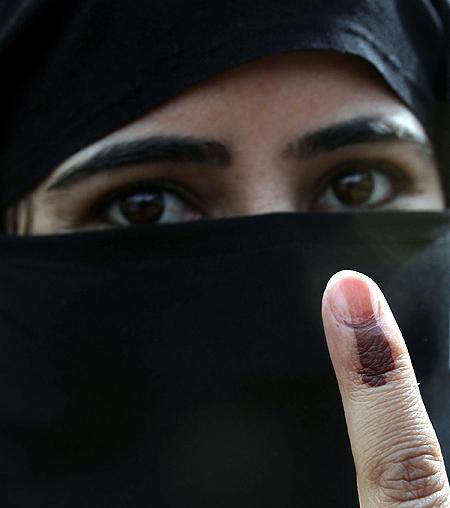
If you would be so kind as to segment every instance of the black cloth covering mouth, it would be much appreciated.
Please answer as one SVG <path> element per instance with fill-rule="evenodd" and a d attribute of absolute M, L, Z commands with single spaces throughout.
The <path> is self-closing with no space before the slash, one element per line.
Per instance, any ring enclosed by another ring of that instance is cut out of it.
<path fill-rule="evenodd" d="M 428 412 L 435 426 L 447 464 L 450 458 L 450 379 L 448 362 L 450 217 L 448 213 L 417 213 L 316 215 L 284 213 L 109 231 L 46 236 L 0 237 L 0 501 L 2 507 L 117 508 L 127 506 L 235 508 L 350 507 L 358 506 L 355 474 L 338 387 L 327 351 L 320 315 L 322 292 L 331 274 L 346 267 L 364 272 L 378 282 L 386 296 L 404 334 Z"/>
<path fill-rule="evenodd" d="M 449 211 L 431 213 L 319 214 L 286 213 L 71 234 L 35 236 L 0 235 L 0 507 L 5 508 L 163 508 L 245 508 L 358 507 L 355 474 L 339 392 L 326 347 L 320 315 L 321 295 L 330 276 L 340 269 L 356 269 L 372 277 L 382 288 L 405 336 L 423 396 L 448 464 L 450 457 L 449 300 L 450 274 Z M 152 0 L 6 0 L 0 3 L 0 43 L 1 95 L 0 208 L 4 208 L 34 188 L 67 157 L 157 107 L 194 84 L 256 58 L 297 50 L 332 50 L 359 56 L 372 64 L 423 123 L 438 150 L 444 184 L 449 186 L 448 153 L 448 2 L 436 0 L 280 0 L 198 1 Z"/>
<path fill-rule="evenodd" d="M 2 97 L 0 171 L 0 207 L 6 207 L 39 183 L 64 160 L 79 150 L 131 122 L 195 84 L 251 60 L 278 53 L 300 50 L 333 50 L 362 57 L 376 68 L 391 87 L 419 118 L 444 153 L 449 140 L 449 5 L 447 0 L 322 0 L 319 5 L 316 0 L 223 0 L 219 2 L 208 0 L 136 0 L 132 2 L 103 0 L 4 0 L 0 5 L 0 53 Z M 441 163 L 446 184 L 449 179 L 450 157 Z"/>

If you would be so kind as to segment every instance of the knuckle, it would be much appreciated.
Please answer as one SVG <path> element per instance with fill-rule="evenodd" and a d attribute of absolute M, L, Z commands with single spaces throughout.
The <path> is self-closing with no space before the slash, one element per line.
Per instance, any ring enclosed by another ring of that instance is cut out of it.
<path fill-rule="evenodd" d="M 380 460 L 372 469 L 370 481 L 378 492 L 382 501 L 386 503 L 401 507 L 434 508 L 446 506 L 449 500 L 445 471 L 439 448 L 431 445 L 424 445 L 412 447 L 404 447 L 386 460 Z"/>

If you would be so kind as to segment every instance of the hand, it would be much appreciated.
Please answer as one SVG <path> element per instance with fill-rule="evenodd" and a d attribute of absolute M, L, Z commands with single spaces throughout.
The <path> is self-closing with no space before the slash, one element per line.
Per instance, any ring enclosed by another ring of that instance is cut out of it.
<path fill-rule="evenodd" d="M 328 347 L 340 388 L 356 471 L 359 500 L 361 508 L 377 508 L 392 507 L 413 508 L 450 507 L 450 495 L 448 479 L 438 440 L 423 403 L 407 348 L 387 302 L 377 285 L 365 275 L 351 271 L 341 271 L 331 278 L 324 293 L 322 310 L 323 320 Z"/>

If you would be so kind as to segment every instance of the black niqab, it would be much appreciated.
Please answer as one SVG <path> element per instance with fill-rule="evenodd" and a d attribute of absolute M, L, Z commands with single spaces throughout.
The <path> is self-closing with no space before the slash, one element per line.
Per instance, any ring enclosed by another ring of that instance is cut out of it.
<path fill-rule="evenodd" d="M 104 231 L 42 236 L 0 236 L 0 505 L 5 508 L 233 507 L 288 508 L 303 506 L 358 506 L 354 469 L 339 392 L 324 340 L 320 314 L 321 295 L 329 276 L 344 267 L 362 271 L 376 280 L 386 295 L 406 338 L 423 396 L 447 461 L 450 456 L 449 289 L 450 216 L 445 213 L 322 214 L 285 213 Z M 3 208 L 34 187 L 68 156 L 146 113 L 197 82 L 260 56 L 301 49 L 332 50 L 359 55 L 374 65 L 390 85 L 422 121 L 438 147 L 445 148 L 448 96 L 447 3 L 417 0 L 325 1 L 274 0 L 205 2 L 139 1 L 134 2 L 30 0 L 0 2 L 0 57 L 3 89 L 0 203 Z M 444 183 L 448 184 L 449 174 L 443 154 L 440 160 Z"/>
<path fill-rule="evenodd" d="M 2 67 L 2 150 L 0 156 L 0 206 L 7 205 L 32 188 L 66 158 L 82 148 L 130 122 L 200 81 L 253 59 L 271 54 L 302 49 L 333 50 L 360 56 L 373 64 L 397 93 L 416 114 L 426 127 L 441 134 L 438 118 L 448 98 L 448 32 L 435 4 L 429 1 L 411 0 L 326 0 L 318 5 L 316 0 L 258 0 L 189 1 L 161 0 L 116 1 L 112 8 L 109 0 L 68 1 L 48 0 L 11 0 L 1 3 L 0 60 Z"/>

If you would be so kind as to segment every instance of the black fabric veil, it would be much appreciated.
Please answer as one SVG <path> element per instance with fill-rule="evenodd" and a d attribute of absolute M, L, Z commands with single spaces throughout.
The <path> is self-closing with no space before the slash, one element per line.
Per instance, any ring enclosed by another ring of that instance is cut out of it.
<path fill-rule="evenodd" d="M 450 220 L 448 210 L 441 212 L 334 214 L 284 213 L 61 235 L 23 236 L 0 234 L 0 505 L 5 508 L 64 507 L 277 507 L 358 507 L 354 470 L 338 388 L 327 352 L 320 317 L 321 294 L 330 275 L 343 268 L 359 270 L 375 279 L 386 295 L 405 336 L 429 414 L 436 429 L 447 463 L 450 459 L 449 292 L 450 282 Z M 36 186 L 68 156 L 139 117 L 198 82 L 256 58 L 294 50 L 332 50 L 360 56 L 372 64 L 422 122 L 436 147 L 444 185 L 450 197 L 449 116 L 449 3 L 445 0 L 266 0 L 212 1 L 137 0 L 133 2 L 98 0 L 4 0 L 0 2 L 0 58 L 2 97 L 0 169 L 0 206 L 2 210 Z"/>
<path fill-rule="evenodd" d="M 109 1 L 12 0 L 0 2 L 0 52 L 3 94 L 0 205 L 6 204 L 34 186 L 65 158 L 98 139 L 130 122 L 199 81 L 255 58 L 271 54 L 301 49 L 334 50 L 361 56 L 376 67 L 390 85 L 428 127 L 437 128 L 441 122 L 440 116 L 448 99 L 448 37 L 440 11 L 448 16 L 447 1 L 370 0 L 366 1 L 343 0 L 325 1 L 319 6 L 313 0 L 253 1 L 246 0 L 214 2 L 199 0 L 189 2 L 146 0 L 130 3 L 117 1 L 112 6 Z"/>

